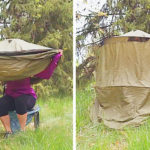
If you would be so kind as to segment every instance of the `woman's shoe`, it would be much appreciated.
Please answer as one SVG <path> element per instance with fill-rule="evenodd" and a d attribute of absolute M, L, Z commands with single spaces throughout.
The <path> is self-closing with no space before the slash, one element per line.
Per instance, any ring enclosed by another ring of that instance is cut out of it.
<path fill-rule="evenodd" d="M 12 134 L 12 132 L 5 132 L 4 137 L 5 138 L 7 138 L 11 136 Z"/>

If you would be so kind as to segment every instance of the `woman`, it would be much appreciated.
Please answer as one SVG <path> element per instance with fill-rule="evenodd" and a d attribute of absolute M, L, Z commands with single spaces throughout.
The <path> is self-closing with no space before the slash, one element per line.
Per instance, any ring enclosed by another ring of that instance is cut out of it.
<path fill-rule="evenodd" d="M 12 133 L 10 125 L 10 118 L 8 114 L 9 110 L 10 111 L 16 110 L 17 115 L 20 125 L 22 131 L 26 130 L 25 129 L 26 122 L 27 118 L 27 110 L 31 110 L 34 106 L 36 102 L 37 97 L 35 92 L 31 86 L 31 78 L 25 78 L 25 79 L 13 81 L 10 81 L 6 82 L 6 87 L 4 95 L 1 99 L 0 97 L 0 119 L 6 131 L 5 136 L 6 138 L 9 134 L 13 134 Z M 63 52 L 62 50 L 59 50 L 59 53 L 56 54 L 49 65 L 45 70 L 34 76 L 37 79 L 49 79 L 51 76 L 54 70 L 57 66 L 57 63 L 61 57 Z"/>

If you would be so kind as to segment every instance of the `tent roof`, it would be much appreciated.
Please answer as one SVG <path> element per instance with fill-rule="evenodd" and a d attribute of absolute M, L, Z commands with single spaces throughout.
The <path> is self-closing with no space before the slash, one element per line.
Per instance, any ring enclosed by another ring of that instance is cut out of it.
<path fill-rule="evenodd" d="M 116 37 L 141 37 L 150 38 L 150 34 L 147 33 L 140 30 L 135 30 L 137 31 L 131 31 L 122 35 Z"/>
<path fill-rule="evenodd" d="M 0 41 L 0 53 L 19 52 L 29 52 L 43 50 L 50 50 L 51 48 L 46 47 L 30 43 L 27 42 L 23 40 L 17 39 L 5 39 L 7 40 Z"/>

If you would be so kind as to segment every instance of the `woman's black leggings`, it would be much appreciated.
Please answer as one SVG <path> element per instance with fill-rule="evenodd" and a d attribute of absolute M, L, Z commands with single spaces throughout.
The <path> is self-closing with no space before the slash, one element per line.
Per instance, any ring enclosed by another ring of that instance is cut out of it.
<path fill-rule="evenodd" d="M 11 111 L 16 110 L 16 113 L 22 115 L 26 113 L 28 109 L 29 110 L 30 110 L 34 107 L 36 100 L 33 96 L 29 95 L 26 95 L 24 94 L 16 98 L 14 98 L 10 96 L 6 95 L 1 98 L 0 99 L 0 117 L 3 116 L 8 115 L 8 112 Z"/>

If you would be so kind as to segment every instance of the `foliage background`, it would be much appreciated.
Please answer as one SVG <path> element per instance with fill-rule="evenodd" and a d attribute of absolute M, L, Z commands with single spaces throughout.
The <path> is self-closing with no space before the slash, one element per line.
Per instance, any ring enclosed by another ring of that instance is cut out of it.
<path fill-rule="evenodd" d="M 73 4 L 72 0 L 5 0 L 0 2 L 0 23 L 1 27 L 0 36 L 1 40 L 8 38 L 19 38 L 24 40 L 30 42 L 41 45 L 58 49 L 64 49 L 64 55 L 53 75 L 51 80 L 46 81 L 42 81 L 42 82 L 34 86 L 38 96 L 42 97 L 57 93 L 68 94 L 72 94 L 72 54 L 73 46 L 72 35 L 73 27 L 72 23 L 73 21 L 72 14 Z"/>

